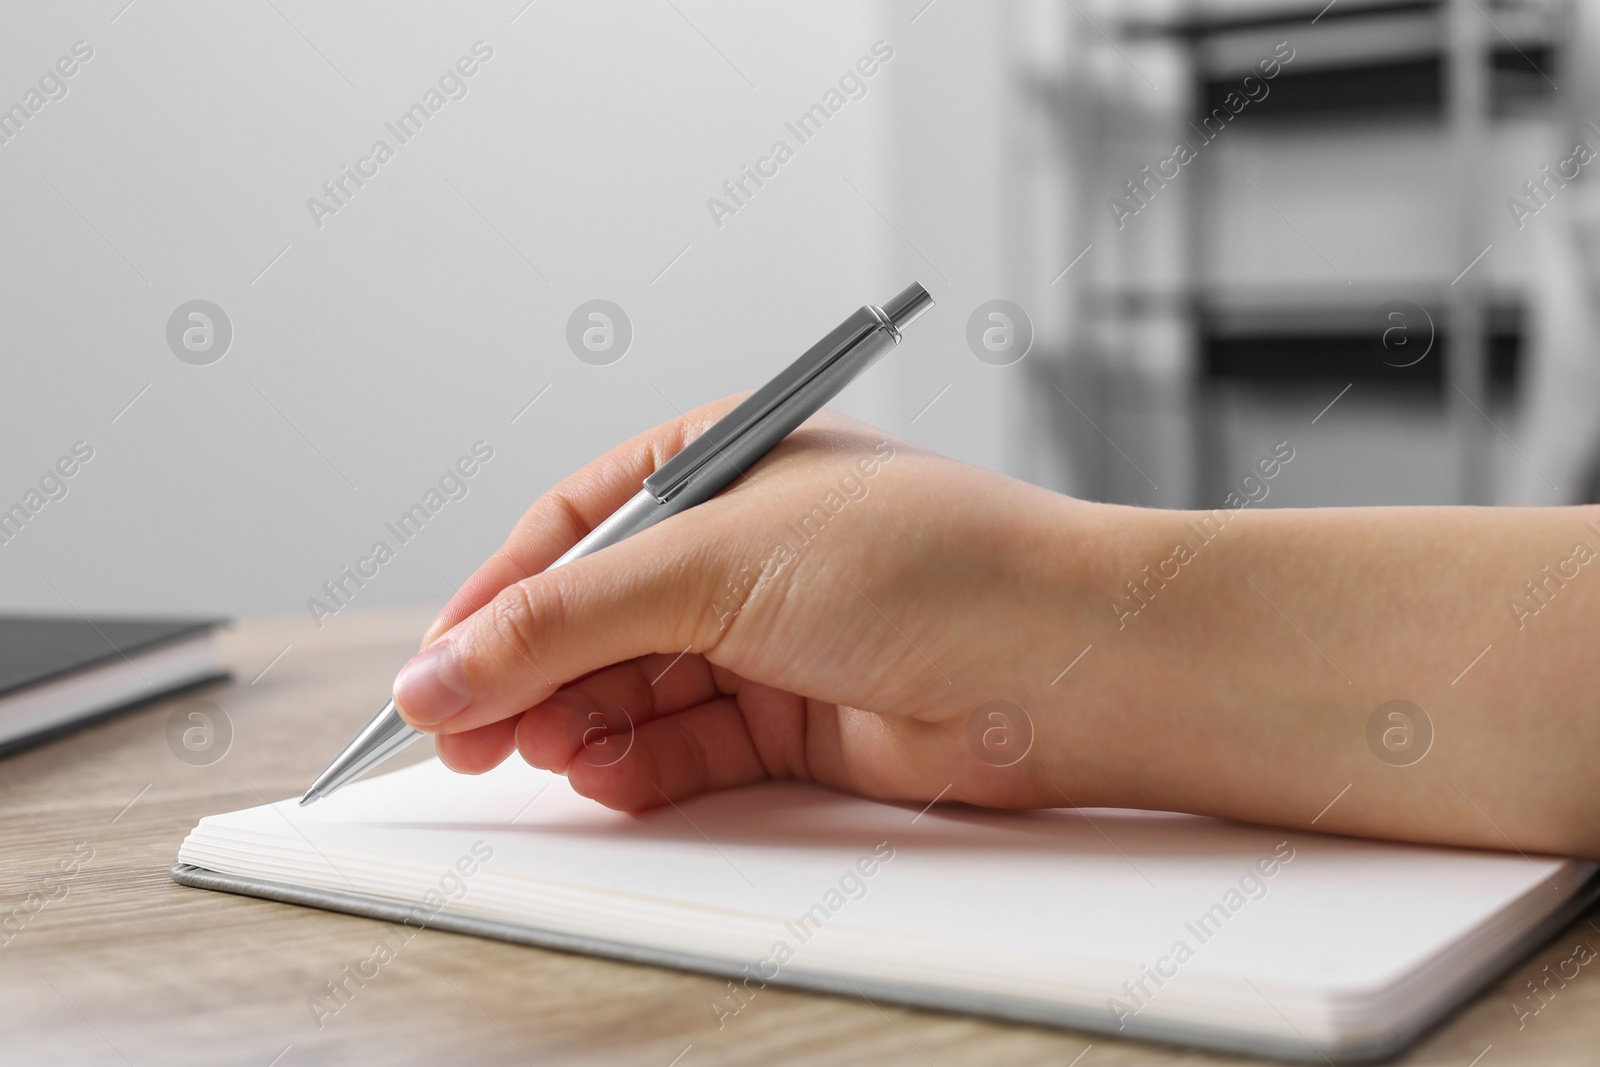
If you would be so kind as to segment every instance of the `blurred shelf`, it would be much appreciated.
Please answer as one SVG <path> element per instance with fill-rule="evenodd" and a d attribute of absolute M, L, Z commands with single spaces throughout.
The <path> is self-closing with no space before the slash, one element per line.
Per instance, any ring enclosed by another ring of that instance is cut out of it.
<path fill-rule="evenodd" d="M 1201 331 L 1200 371 L 1206 381 L 1265 385 L 1276 384 L 1371 381 L 1392 388 L 1396 391 L 1444 401 L 1448 381 L 1452 380 L 1450 331 L 1437 328 L 1425 357 L 1412 366 L 1394 367 L 1382 361 L 1374 344 L 1372 331 L 1365 329 L 1342 333 L 1277 332 L 1239 333 Z M 1509 309 L 1489 325 L 1486 344 L 1490 390 L 1499 397 L 1516 393 L 1523 338 L 1521 309 Z"/>
<path fill-rule="evenodd" d="M 1150 322 L 1173 316 L 1193 322 L 1197 371 L 1202 382 L 1273 385 L 1363 381 L 1379 382 L 1416 397 L 1443 396 L 1450 373 L 1449 299 L 1447 282 L 1428 284 L 1385 284 L 1335 288 L 1291 286 L 1199 290 L 1116 288 L 1095 291 L 1090 304 L 1101 317 Z M 1501 288 L 1484 292 L 1489 383 L 1497 395 L 1513 393 L 1518 380 L 1525 328 L 1524 300 L 1518 290 Z M 1396 298 L 1412 301 L 1424 310 L 1429 320 L 1415 328 L 1432 334 L 1433 344 L 1426 357 L 1408 368 L 1386 364 L 1374 348 L 1373 312 Z"/>
<path fill-rule="evenodd" d="M 1178 38 L 1193 42 L 1225 34 L 1317 25 L 1333 26 L 1353 21 L 1423 15 L 1440 15 L 1449 5 L 1449 0 L 1371 0 L 1364 2 L 1313 0 L 1309 3 L 1286 3 L 1241 10 L 1237 8 L 1211 11 L 1191 10 L 1175 18 L 1129 18 L 1122 22 L 1123 32 L 1132 39 Z M 1517 11 L 1549 9 L 1555 6 L 1547 2 L 1511 3 L 1486 0 L 1482 6 L 1488 11 Z"/>
<path fill-rule="evenodd" d="M 1395 0 L 1373 3 L 1345 2 L 1296 4 L 1242 11 L 1195 12 L 1170 20 L 1132 19 L 1123 22 L 1122 31 L 1134 40 L 1166 39 L 1182 43 L 1195 59 L 1198 82 L 1196 115 L 1208 115 L 1256 69 L 1259 57 L 1270 56 L 1279 32 L 1295 51 L 1294 65 L 1284 65 L 1265 96 L 1249 104 L 1253 122 L 1260 116 L 1296 119 L 1349 116 L 1440 119 L 1445 110 L 1448 73 L 1445 21 L 1450 5 L 1444 0 Z M 1563 5 L 1547 0 L 1493 3 L 1486 0 L 1477 6 L 1496 31 L 1488 46 L 1489 115 L 1498 117 L 1548 105 L 1557 87 L 1547 73 L 1553 69 L 1563 21 Z"/>
<path fill-rule="evenodd" d="M 1089 309 L 1100 318 L 1141 318 L 1198 313 L 1228 329 L 1257 332 L 1293 326 L 1311 332 L 1338 332 L 1363 323 L 1373 308 L 1392 299 L 1412 300 L 1433 314 L 1447 306 L 1452 291 L 1447 279 L 1429 280 L 1394 280 L 1343 285 L 1247 284 L 1191 288 L 1114 285 L 1090 288 Z M 1492 286 L 1478 291 L 1492 315 L 1522 304 L 1522 290 L 1514 286 Z"/>
<path fill-rule="evenodd" d="M 1273 81 L 1269 95 L 1249 105 L 1253 124 L 1262 119 L 1302 121 L 1309 118 L 1344 117 L 1410 119 L 1437 122 L 1445 109 L 1446 59 L 1437 51 L 1429 54 L 1306 68 L 1287 68 Z M 1503 44 L 1492 49 L 1489 58 L 1489 108 L 1491 117 L 1501 118 L 1548 106 L 1556 88 L 1543 72 L 1553 67 L 1555 52 L 1553 44 L 1531 42 L 1522 48 Z M 1197 118 L 1224 107 L 1224 98 L 1238 92 L 1242 74 L 1231 72 L 1203 76 Z"/>
<path fill-rule="evenodd" d="M 1479 187 L 1484 160 L 1499 140 L 1495 119 L 1556 113 L 1556 88 L 1550 74 L 1570 64 L 1572 0 L 1296 0 L 1285 4 L 1219 7 L 1189 2 L 1173 17 L 1151 18 L 1123 9 L 1105 31 L 1107 44 L 1171 46 L 1188 75 L 1163 104 L 1141 95 L 1136 102 L 1167 121 L 1181 139 L 1206 116 L 1218 137 L 1247 108 L 1250 139 L 1277 139 L 1296 149 L 1342 122 L 1340 149 L 1354 152 L 1363 142 L 1392 143 L 1397 122 L 1416 123 L 1447 182 L 1432 195 L 1444 199 L 1448 220 L 1438 233 L 1463 262 L 1487 243 Z M 1390 396 L 1449 408 L 1448 426 L 1460 461 L 1458 499 L 1472 504 L 1488 501 L 1489 434 L 1480 405 L 1515 390 L 1524 346 L 1525 299 L 1520 291 L 1496 288 L 1481 271 L 1457 288 L 1448 277 L 1405 282 L 1372 280 L 1350 286 L 1217 284 L 1205 252 L 1214 244 L 1218 201 L 1236 191 L 1218 185 L 1203 164 L 1189 183 L 1176 245 L 1179 285 L 1165 289 L 1142 284 L 1139 255 L 1172 254 L 1172 245 L 1132 248 L 1116 266 L 1117 280 L 1095 281 L 1096 271 L 1075 278 L 1075 310 L 1098 323 L 1096 356 L 1109 404 L 1128 373 L 1146 364 L 1140 348 L 1154 344 L 1182 350 L 1163 364 L 1194 389 L 1192 499 L 1213 500 L 1231 460 L 1218 418 L 1230 391 L 1373 383 Z M 1393 367 L 1374 337 L 1384 333 L 1379 307 L 1403 298 L 1426 311 L 1431 348 L 1411 367 Z M 1090 126 L 1093 144 L 1076 148 L 1101 164 L 1088 188 L 1117 188 L 1120 175 L 1107 150 L 1126 141 L 1112 120 L 1123 120 L 1134 96 L 1109 85 L 1102 90 L 1100 122 Z"/>

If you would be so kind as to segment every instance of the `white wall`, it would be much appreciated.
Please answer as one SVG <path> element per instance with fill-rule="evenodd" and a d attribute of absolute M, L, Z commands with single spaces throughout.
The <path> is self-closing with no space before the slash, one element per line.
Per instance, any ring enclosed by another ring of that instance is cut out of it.
<path fill-rule="evenodd" d="M 369 4 L 331 9 L 301 0 L 234 5 L 147 2 L 8 8 L 0 17 L 0 105 L 10 105 L 80 39 L 94 55 L 0 152 L 0 323 L 0 508 L 21 500 L 52 463 L 83 439 L 95 454 L 0 552 L 0 608 L 129 612 L 297 612 L 480 439 L 495 456 L 355 598 L 355 606 L 442 601 L 551 482 L 623 438 L 695 404 L 760 383 L 854 308 L 922 279 L 940 300 L 914 337 L 837 406 L 981 464 L 1005 466 L 1004 408 L 1018 379 L 978 363 L 963 347 L 965 315 L 977 301 L 1005 294 L 998 259 L 998 113 L 1004 91 L 996 12 L 987 4 L 938 3 L 754 5 L 686 0 L 664 3 Z M 715 227 L 705 202 L 776 139 L 880 38 L 895 58 L 735 216 Z M 315 225 L 306 204 L 479 39 L 494 56 L 338 213 Z M 627 357 L 605 368 L 579 362 L 563 343 L 568 313 L 596 296 L 624 306 L 637 332 Z M 165 344 L 167 316 L 193 297 L 220 304 L 236 330 L 229 353 L 210 367 L 183 364 Z M 913 426 L 911 420 L 946 382 L 954 387 Z"/>

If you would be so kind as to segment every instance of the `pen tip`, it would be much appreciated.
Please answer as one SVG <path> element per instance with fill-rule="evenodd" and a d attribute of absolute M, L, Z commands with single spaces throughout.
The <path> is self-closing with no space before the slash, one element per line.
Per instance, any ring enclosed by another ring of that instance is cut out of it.
<path fill-rule="evenodd" d="M 317 800 L 321 798 L 321 794 L 312 789 L 305 794 L 299 802 L 299 807 L 305 807 Z"/>

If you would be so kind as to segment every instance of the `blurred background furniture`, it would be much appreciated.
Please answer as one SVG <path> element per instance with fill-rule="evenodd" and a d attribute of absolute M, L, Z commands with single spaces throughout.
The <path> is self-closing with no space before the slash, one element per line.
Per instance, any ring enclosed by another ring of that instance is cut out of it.
<path fill-rule="evenodd" d="M 1534 244 L 1516 228 L 1504 201 L 1570 155 L 1573 119 L 1559 103 L 1556 77 L 1572 70 L 1560 46 L 1575 39 L 1572 4 L 1540 1 L 1394 0 L 1286 3 L 1080 4 L 1072 69 L 1051 97 L 1077 108 L 1063 118 L 1065 160 L 1088 174 L 1071 214 L 1097 218 L 1093 255 L 1062 281 L 1085 326 L 1065 365 L 1103 404 L 1107 437 L 1080 439 L 1087 495 L 1130 502 L 1216 506 L 1271 441 L 1306 442 L 1293 476 L 1275 487 L 1275 503 L 1489 503 L 1503 500 L 1529 458 L 1517 452 L 1518 399 L 1527 375 L 1531 296 L 1539 268 Z M 1420 306 L 1427 319 L 1408 324 L 1418 351 L 1432 329 L 1432 351 L 1413 366 L 1390 366 L 1374 351 L 1373 310 L 1398 299 Z M 1199 124 L 1250 76 L 1281 44 L 1294 54 L 1268 86 L 1207 143 Z M 1153 481 L 1184 483 L 1182 492 L 1159 491 L 1116 447 L 1155 436 L 1170 440 L 1173 424 L 1187 425 L 1180 457 Z M 1180 139 L 1199 157 L 1162 185 L 1149 183 L 1142 168 L 1168 158 Z M 1106 200 L 1126 196 L 1132 179 L 1147 200 L 1137 214 L 1116 219 Z M 1565 225 L 1541 213 L 1526 229 Z M 1568 189 L 1553 196 L 1555 209 L 1579 198 Z"/>

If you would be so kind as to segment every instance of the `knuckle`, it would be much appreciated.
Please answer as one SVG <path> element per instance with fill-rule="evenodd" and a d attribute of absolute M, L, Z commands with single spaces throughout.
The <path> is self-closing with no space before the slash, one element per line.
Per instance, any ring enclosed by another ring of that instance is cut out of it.
<path fill-rule="evenodd" d="M 548 613 L 528 579 L 510 584 L 492 599 L 485 614 L 486 634 L 490 662 L 495 663 L 503 660 L 513 667 L 524 662 L 535 662 L 542 622 Z"/>
<path fill-rule="evenodd" d="M 662 577 L 663 590 L 670 599 L 673 620 L 672 641 L 679 648 L 689 647 L 702 654 L 713 651 L 726 635 L 726 622 L 730 615 L 731 591 L 722 588 L 731 572 L 721 546 L 716 537 L 691 537 L 678 542 L 677 549 L 663 564 L 669 569 Z"/>
<path fill-rule="evenodd" d="M 553 488 L 537 501 L 529 517 L 533 528 L 543 530 L 556 529 L 566 541 L 576 541 L 589 531 L 590 525 L 585 519 L 576 497 L 585 488 L 580 485 L 563 483 Z"/>

